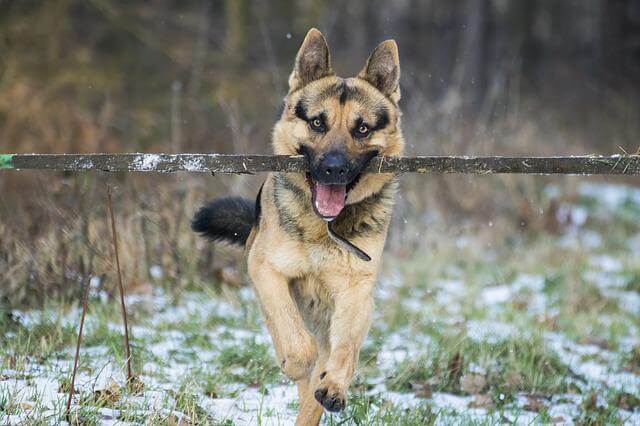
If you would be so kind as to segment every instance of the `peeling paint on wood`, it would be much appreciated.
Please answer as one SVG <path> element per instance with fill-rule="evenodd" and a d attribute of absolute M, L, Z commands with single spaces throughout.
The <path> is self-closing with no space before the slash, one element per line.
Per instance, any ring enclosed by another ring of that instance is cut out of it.
<path fill-rule="evenodd" d="M 13 168 L 12 159 L 14 155 L 12 154 L 0 154 L 0 169 L 6 169 Z"/>

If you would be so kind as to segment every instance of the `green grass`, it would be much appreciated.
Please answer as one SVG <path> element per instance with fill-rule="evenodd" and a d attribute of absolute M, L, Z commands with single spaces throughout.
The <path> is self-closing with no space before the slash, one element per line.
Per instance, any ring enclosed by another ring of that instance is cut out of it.
<path fill-rule="evenodd" d="M 222 350 L 219 355 L 217 360 L 220 370 L 221 380 L 225 382 L 238 382 L 257 387 L 261 387 L 268 384 L 272 384 L 283 378 L 283 377 L 270 352 L 270 346 L 263 343 L 258 343 L 253 339 L 247 339 L 241 347 L 229 347 Z"/>
<path fill-rule="evenodd" d="M 426 403 L 413 409 L 400 409 L 396 407 L 390 402 L 385 400 L 380 396 L 368 396 L 362 393 L 356 393 L 350 397 L 348 406 L 345 411 L 339 415 L 329 415 L 327 423 L 329 425 L 355 424 L 360 425 L 364 424 L 371 425 L 388 425 L 390 424 L 406 426 L 413 425 L 430 425 L 435 423 L 439 413 L 433 413 Z"/>
<path fill-rule="evenodd" d="M 60 316 L 37 315 L 33 324 L 26 326 L 19 320 L 5 314 L 0 320 L 0 327 L 3 331 L 0 337 L 1 350 L 4 355 L 3 362 L 6 368 L 12 368 L 11 364 L 18 362 L 21 357 L 28 356 L 34 356 L 44 361 L 48 358 L 59 354 L 75 341 L 76 332 L 75 327 L 63 324 Z"/>
<path fill-rule="evenodd" d="M 200 406 L 199 397 L 190 390 L 190 384 L 184 383 L 175 396 L 176 403 L 175 408 L 189 417 L 194 424 L 202 424 L 206 422 L 214 422 L 214 420 L 209 413 Z"/>
<path fill-rule="evenodd" d="M 425 350 L 426 354 L 420 358 L 408 360 L 397 366 L 395 375 L 388 379 L 388 388 L 398 391 L 411 391 L 412 384 L 436 380 L 437 384 L 434 391 L 458 394 L 465 393 L 460 387 L 460 377 L 465 374 L 474 372 L 470 367 L 471 363 L 485 370 L 486 384 L 483 389 L 498 394 L 513 394 L 518 392 L 551 394 L 563 393 L 568 390 L 565 379 L 568 369 L 546 345 L 540 336 L 507 338 L 496 343 L 478 342 L 463 335 L 440 336 Z"/>

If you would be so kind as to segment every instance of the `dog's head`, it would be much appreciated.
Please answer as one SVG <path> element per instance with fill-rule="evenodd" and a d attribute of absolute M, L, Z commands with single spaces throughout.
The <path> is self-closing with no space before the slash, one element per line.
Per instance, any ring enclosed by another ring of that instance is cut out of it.
<path fill-rule="evenodd" d="M 305 176 L 296 176 L 302 186 L 308 186 L 316 214 L 326 220 L 333 220 L 347 204 L 355 203 L 380 190 L 391 175 L 367 174 L 362 172 L 369 162 L 376 155 L 397 156 L 402 155 L 404 144 L 399 124 L 400 112 L 397 104 L 400 98 L 399 80 L 400 72 L 397 44 L 392 40 L 387 40 L 376 47 L 369 57 L 364 67 L 356 78 L 343 78 L 336 76 L 332 70 L 328 46 L 324 37 L 317 29 L 310 29 L 297 55 L 293 71 L 289 79 L 289 92 L 285 98 L 283 112 L 274 129 L 273 141 L 276 154 L 291 155 L 304 154 L 310 164 L 310 172 Z"/>

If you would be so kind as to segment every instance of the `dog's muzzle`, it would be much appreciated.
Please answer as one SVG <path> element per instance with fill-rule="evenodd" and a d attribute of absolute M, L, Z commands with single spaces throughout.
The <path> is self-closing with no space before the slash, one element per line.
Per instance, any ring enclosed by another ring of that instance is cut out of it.
<path fill-rule="evenodd" d="M 356 158 L 349 158 L 343 151 L 335 150 L 316 156 L 313 151 L 305 146 L 301 146 L 300 151 L 307 159 L 310 169 L 307 178 L 312 195 L 312 201 L 314 212 L 321 218 L 327 221 L 333 221 L 340 213 L 344 209 L 347 196 L 350 190 L 354 188 L 358 181 L 362 171 L 373 157 L 377 155 L 378 151 L 369 151 Z"/>
<path fill-rule="evenodd" d="M 348 192 L 355 187 L 361 175 L 362 170 L 366 168 L 370 160 L 378 154 L 377 150 L 368 151 L 357 158 L 350 160 L 346 154 L 340 151 L 331 151 L 316 158 L 312 150 L 303 145 L 298 151 L 307 158 L 310 170 L 307 177 L 312 196 L 312 206 L 316 215 L 327 222 L 327 234 L 335 243 L 364 261 L 370 261 L 371 257 L 362 250 L 335 232 L 333 228 L 333 222 L 344 209 Z"/>

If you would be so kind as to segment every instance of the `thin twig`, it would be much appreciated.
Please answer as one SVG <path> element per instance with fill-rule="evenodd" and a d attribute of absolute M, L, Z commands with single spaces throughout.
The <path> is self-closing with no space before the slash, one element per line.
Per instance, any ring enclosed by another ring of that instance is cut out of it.
<path fill-rule="evenodd" d="M 128 326 L 126 305 L 125 304 L 124 290 L 120 265 L 117 241 L 117 236 L 112 201 L 112 192 L 111 187 L 107 185 L 107 189 L 108 207 L 111 219 L 112 237 L 113 244 L 116 262 L 121 308 L 124 326 L 124 336 L 126 352 L 127 374 L 127 383 L 132 383 L 133 377 L 131 366 L 131 356 L 130 347 Z"/>
<path fill-rule="evenodd" d="M 85 280 L 83 294 L 82 310 L 75 354 L 71 380 L 68 399 L 67 401 L 65 415 L 66 420 L 71 424 L 70 413 L 71 405 L 74 393 L 75 381 L 76 376 L 82 337 L 84 323 L 87 307 L 88 296 L 90 287 L 90 280 L 91 274 L 88 274 Z"/>

